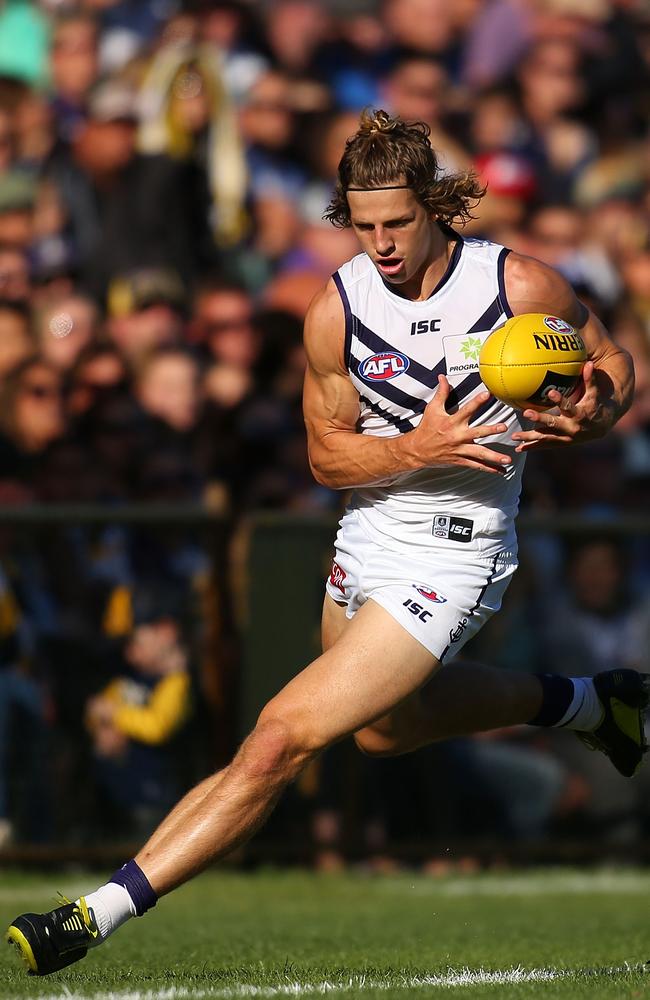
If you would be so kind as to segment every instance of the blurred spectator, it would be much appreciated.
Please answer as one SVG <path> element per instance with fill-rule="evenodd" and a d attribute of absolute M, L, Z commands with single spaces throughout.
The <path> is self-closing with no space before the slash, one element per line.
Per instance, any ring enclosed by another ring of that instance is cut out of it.
<path fill-rule="evenodd" d="M 177 342 L 180 337 L 182 326 L 182 308 L 184 304 L 184 289 L 178 277 L 173 271 L 162 268 L 141 269 L 115 275 L 108 288 L 108 311 L 107 330 L 109 337 L 127 361 L 134 363 L 152 349 L 163 345 Z"/>
<path fill-rule="evenodd" d="M 476 166 L 480 181 L 488 188 L 475 213 L 475 220 L 469 224 L 469 231 L 473 232 L 477 229 L 482 234 L 500 234 L 504 229 L 517 228 L 523 224 L 529 203 L 534 199 L 537 189 L 537 183 L 534 171 L 529 162 L 519 154 L 507 151 L 485 154 L 477 159 Z"/>
<path fill-rule="evenodd" d="M 313 68 L 315 56 L 319 47 L 326 38 L 330 27 L 325 7 L 319 0 L 279 0 L 268 7 L 266 18 L 266 37 L 272 55 L 276 63 L 285 71 L 296 77 L 305 74 L 309 75 Z"/>
<path fill-rule="evenodd" d="M 323 222 L 323 215 L 331 197 L 339 162 L 345 148 L 346 140 L 356 131 L 358 116 L 351 112 L 338 113 L 318 117 L 307 134 L 307 142 L 312 176 L 308 184 L 304 187 L 301 201 L 302 225 L 293 240 L 293 245 L 281 261 L 281 270 L 308 271 L 321 276 L 324 282 L 346 260 L 358 253 L 358 244 L 352 231 L 337 229 Z M 286 303 L 278 302 L 278 308 L 284 308 Z M 298 302 L 297 311 L 301 309 Z"/>
<path fill-rule="evenodd" d="M 10 843 L 16 830 L 15 817 L 20 816 L 23 828 L 18 831 L 22 838 L 38 841 L 51 834 L 48 811 L 47 777 L 45 768 L 46 700 L 43 691 L 30 674 L 24 657 L 20 639 L 20 611 L 8 579 L 0 568 L 0 850 Z M 12 778 L 16 763 L 14 750 L 20 743 L 20 775 L 24 783 L 23 796 L 27 801 L 15 801 L 16 785 Z M 15 740 L 18 726 L 21 731 L 21 740 Z"/>
<path fill-rule="evenodd" d="M 481 4 L 475 18 L 469 24 L 463 47 L 462 79 L 474 89 L 482 89 L 498 83 L 509 75 L 512 69 L 528 46 L 533 36 L 534 9 L 531 4 L 517 0 L 493 0 L 493 2 Z"/>
<path fill-rule="evenodd" d="M 35 355 L 22 361 L 8 373 L 0 389 L 0 447 L 2 451 L 2 470 L 0 474 L 2 481 L 6 486 L 7 481 L 27 487 L 32 478 L 39 459 L 50 445 L 65 434 L 66 425 L 61 377 L 53 366 Z"/>
<path fill-rule="evenodd" d="M 86 117 L 88 95 L 98 76 L 98 27 L 92 15 L 79 11 L 61 15 L 54 25 L 51 46 L 50 73 L 53 92 L 53 107 L 60 137 L 67 141 L 72 141 Z"/>
<path fill-rule="evenodd" d="M 476 156 L 508 150 L 525 153 L 530 143 L 530 129 L 524 113 L 519 104 L 515 88 L 507 85 L 495 86 L 478 92 L 472 102 L 469 121 L 469 142 Z"/>
<path fill-rule="evenodd" d="M 386 82 L 386 98 L 392 112 L 409 121 L 424 121 L 431 127 L 431 142 L 436 151 L 440 172 L 444 174 L 461 172 L 469 167 L 469 156 L 455 140 L 445 132 L 444 117 L 448 107 L 447 95 L 449 86 L 447 73 L 440 61 L 425 55 L 407 55 L 398 60 Z"/>
<path fill-rule="evenodd" d="M 593 538 L 579 545 L 570 555 L 567 568 L 569 592 L 559 600 L 549 602 L 548 627 L 545 631 L 548 661 L 558 673 L 569 675 L 592 675 L 600 671 L 620 667 L 630 667 L 647 673 L 650 669 L 650 603 L 630 593 L 630 578 L 622 546 L 613 540 L 605 538 Z"/>
<path fill-rule="evenodd" d="M 248 159 L 253 193 L 258 196 L 276 190 L 288 195 L 295 194 L 304 182 L 304 175 L 289 158 L 289 148 L 295 125 L 294 111 L 291 104 L 291 90 L 289 78 L 279 71 L 270 70 L 261 74 L 253 83 L 243 102 L 240 114 L 240 128 L 248 150 Z"/>
<path fill-rule="evenodd" d="M 453 42 L 454 24 L 449 5 L 443 0 L 386 0 L 384 7 L 384 16 L 387 29 L 395 47 L 433 55 L 447 53 Z"/>
<path fill-rule="evenodd" d="M 0 381 L 19 363 L 33 354 L 34 350 L 34 344 L 30 332 L 29 315 L 26 304 L 19 302 L 0 300 Z"/>
<path fill-rule="evenodd" d="M 647 673 L 650 668 L 650 598 L 634 593 L 634 584 L 622 544 L 612 538 L 594 537 L 578 545 L 569 553 L 567 567 L 568 592 L 548 602 L 544 634 L 547 662 L 559 673 L 585 676 L 616 667 L 637 669 Z M 635 783 L 627 782 L 593 754 L 587 754 L 568 733 L 559 732 L 551 736 L 549 746 L 585 784 L 584 819 L 591 823 L 604 839 L 623 842 L 633 842 L 639 835 L 648 812 L 646 804 L 649 781 L 647 769 Z"/>
<path fill-rule="evenodd" d="M 199 396 L 199 366 L 192 354 L 179 348 L 161 347 L 149 354 L 142 362 L 137 370 L 135 385 L 136 396 L 145 411 L 160 420 L 175 432 L 184 434 L 192 430 L 197 422 L 201 400 Z"/>
<path fill-rule="evenodd" d="M 324 45 L 319 48 L 317 59 L 320 79 L 326 80 L 331 92 L 325 106 L 332 103 L 344 111 L 356 111 L 363 106 L 375 106 L 381 103 L 380 96 L 381 81 L 390 60 L 387 56 L 389 43 L 388 35 L 378 4 L 358 0 L 354 4 L 336 3 L 337 22 L 333 26 Z"/>
<path fill-rule="evenodd" d="M 322 286 L 323 282 L 322 275 L 307 268 L 295 270 L 281 274 L 271 281 L 267 287 L 264 299 L 265 305 L 270 309 L 290 313 L 302 321 L 314 296 Z"/>
<path fill-rule="evenodd" d="M 239 4 L 236 0 L 218 0 L 201 11 L 199 27 L 199 37 L 202 42 L 217 48 L 223 61 L 223 71 L 227 89 L 236 101 L 240 100 L 255 79 L 267 65 L 267 61 L 262 52 L 264 44 L 253 6 Z"/>
<path fill-rule="evenodd" d="M 70 223 L 72 238 L 82 264 L 82 272 L 89 289 L 101 300 L 113 275 L 132 268 L 164 267 L 173 269 L 187 280 L 196 269 L 209 263 L 213 249 L 207 223 L 209 198 L 206 179 L 197 164 L 172 158 L 164 154 L 146 155 L 138 153 L 136 147 L 137 126 L 134 91 L 120 81 L 108 81 L 95 91 L 89 105 L 89 117 L 77 131 L 71 147 L 54 154 L 48 166 L 48 174 L 60 191 Z"/>
<path fill-rule="evenodd" d="M 517 78 L 520 86 L 522 107 L 526 117 L 536 129 L 541 130 L 554 122 L 561 116 L 578 110 L 585 99 L 585 86 L 581 71 L 581 52 L 577 41 L 569 37 L 541 39 L 533 43 L 519 63 Z"/>
<path fill-rule="evenodd" d="M 620 293 L 621 287 L 620 279 L 601 246 L 588 238 L 586 214 L 574 205 L 564 203 L 556 204 L 549 202 L 541 206 L 530 214 L 526 235 L 530 238 L 529 252 L 561 272 L 579 292 L 582 298 L 595 297 L 597 302 L 587 304 L 595 306 L 595 313 L 602 315 L 604 306 L 614 301 Z"/>
<path fill-rule="evenodd" d="M 0 244 L 24 250 L 30 243 L 32 236 L 33 213 L 36 197 L 36 185 L 34 180 L 26 174 L 15 170 L 11 170 L 6 172 L 0 185 Z"/>
<path fill-rule="evenodd" d="M 29 262 L 26 254 L 23 250 L 9 246 L 0 245 L 0 295 L 4 301 L 26 304 L 32 290 L 31 287 Z"/>
<path fill-rule="evenodd" d="M 14 144 L 14 138 L 12 117 L 7 109 L 0 109 L 0 175 L 7 171 L 11 165 L 15 155 Z"/>
<path fill-rule="evenodd" d="M 191 340 L 198 346 L 209 365 L 205 371 L 204 387 L 207 395 L 219 408 L 231 409 L 254 389 L 254 367 L 260 352 L 260 335 L 256 326 L 252 299 L 247 291 L 240 285 L 225 281 L 218 277 L 207 277 L 197 285 L 194 297 L 190 329 Z"/>
<path fill-rule="evenodd" d="M 48 285 L 48 296 L 43 292 L 38 296 L 41 301 L 47 297 L 53 297 L 60 294 L 73 290 L 72 277 L 77 269 L 75 250 L 68 225 L 68 221 L 60 193 L 50 180 L 42 180 L 37 188 L 32 225 L 32 236 L 30 250 L 33 278 L 42 287 Z"/>
<path fill-rule="evenodd" d="M 623 280 L 632 308 L 643 324 L 647 336 L 650 340 L 650 240 L 647 246 L 640 248 L 638 253 L 630 256 L 623 262 L 621 267 Z"/>
<path fill-rule="evenodd" d="M 12 111 L 15 140 L 15 153 L 17 165 L 22 169 L 34 173 L 38 172 L 41 165 L 52 150 L 56 139 L 55 132 L 55 115 L 43 91 L 21 88 L 14 99 Z"/>
<path fill-rule="evenodd" d="M 96 344 L 82 351 L 78 356 L 75 364 L 70 373 L 70 383 L 68 399 L 68 410 L 75 416 L 86 414 L 96 406 L 101 398 L 107 398 L 122 391 L 126 391 L 127 369 L 124 358 L 117 350 L 109 345 Z"/>
<path fill-rule="evenodd" d="M 246 190 L 246 170 L 242 146 L 230 100 L 225 88 L 221 62 L 216 51 L 209 48 L 185 48 L 177 46 L 161 50 L 153 59 L 143 82 L 140 97 L 143 119 L 140 126 L 139 149 L 146 154 L 166 154 L 175 159 L 192 163 L 207 180 L 211 198 L 209 214 L 216 243 L 223 245 L 234 244 L 245 231 L 244 199 Z"/>
<path fill-rule="evenodd" d="M 101 796 L 124 813 L 123 820 L 128 832 L 142 836 L 154 827 L 179 796 L 178 769 L 174 767 L 173 740 L 190 714 L 190 676 L 188 670 L 188 654 L 179 620 L 178 596 L 169 588 L 144 585 L 135 589 L 133 597 L 134 627 L 124 649 L 124 662 L 109 685 L 88 701 L 86 708 L 86 723 L 92 739 L 96 763 L 96 776 Z"/>

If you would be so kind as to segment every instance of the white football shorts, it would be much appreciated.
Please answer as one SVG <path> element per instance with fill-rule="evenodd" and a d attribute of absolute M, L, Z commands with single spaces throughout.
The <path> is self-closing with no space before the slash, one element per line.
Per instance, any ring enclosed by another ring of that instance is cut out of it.
<path fill-rule="evenodd" d="M 336 539 L 334 561 L 325 589 L 332 599 L 347 606 L 346 615 L 351 619 L 367 600 L 372 599 L 382 607 L 441 662 L 448 662 L 500 607 L 503 596 L 517 566 L 516 550 L 508 549 L 489 557 L 473 552 L 465 556 L 456 551 L 446 553 L 442 544 L 423 551 L 419 545 L 415 555 L 401 549 L 388 549 L 371 539 L 360 524 L 356 511 L 349 511 L 342 519 Z"/>

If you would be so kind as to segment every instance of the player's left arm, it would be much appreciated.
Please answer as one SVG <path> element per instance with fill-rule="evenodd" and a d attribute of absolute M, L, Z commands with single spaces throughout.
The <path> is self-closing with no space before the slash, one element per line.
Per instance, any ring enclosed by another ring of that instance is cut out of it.
<path fill-rule="evenodd" d="M 513 439 L 519 442 L 516 451 L 529 451 L 554 445 L 588 441 L 605 435 L 631 405 L 634 388 L 634 370 L 631 355 L 612 341 L 602 323 L 576 296 L 568 281 L 554 269 L 532 258 L 513 253 L 506 258 L 505 287 L 509 304 L 514 314 L 541 312 L 561 317 L 579 331 L 587 350 L 588 359 L 582 373 L 582 384 L 578 392 L 566 399 L 557 391 L 551 391 L 548 396 L 559 408 L 552 411 L 538 412 L 531 409 L 524 411 L 524 416 L 535 425 L 533 429 L 513 433 Z"/>

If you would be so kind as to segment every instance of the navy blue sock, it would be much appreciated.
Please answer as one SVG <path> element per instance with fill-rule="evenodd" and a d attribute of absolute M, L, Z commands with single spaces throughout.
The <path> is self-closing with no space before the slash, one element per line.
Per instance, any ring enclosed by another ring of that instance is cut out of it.
<path fill-rule="evenodd" d="M 113 874 L 109 881 L 118 884 L 126 889 L 133 902 L 138 916 L 142 916 L 145 912 L 156 905 L 158 897 L 143 872 L 134 860 L 130 860 Z"/>
<path fill-rule="evenodd" d="M 544 727 L 551 727 L 556 726 L 558 722 L 564 718 L 574 698 L 574 685 L 571 679 L 563 676 L 548 674 L 536 674 L 542 686 L 542 703 L 537 715 L 527 724 Z"/>

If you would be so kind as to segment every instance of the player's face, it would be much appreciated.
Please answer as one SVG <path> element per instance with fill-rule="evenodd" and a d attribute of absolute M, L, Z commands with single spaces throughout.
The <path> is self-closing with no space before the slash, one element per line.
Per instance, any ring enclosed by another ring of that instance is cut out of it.
<path fill-rule="evenodd" d="M 439 231 L 434 219 L 417 200 L 412 190 L 408 188 L 397 188 L 388 190 L 349 191 L 347 195 L 352 226 L 363 249 L 371 259 L 384 279 L 391 284 L 402 285 L 420 276 L 434 260 L 437 249 L 436 235 Z"/>

